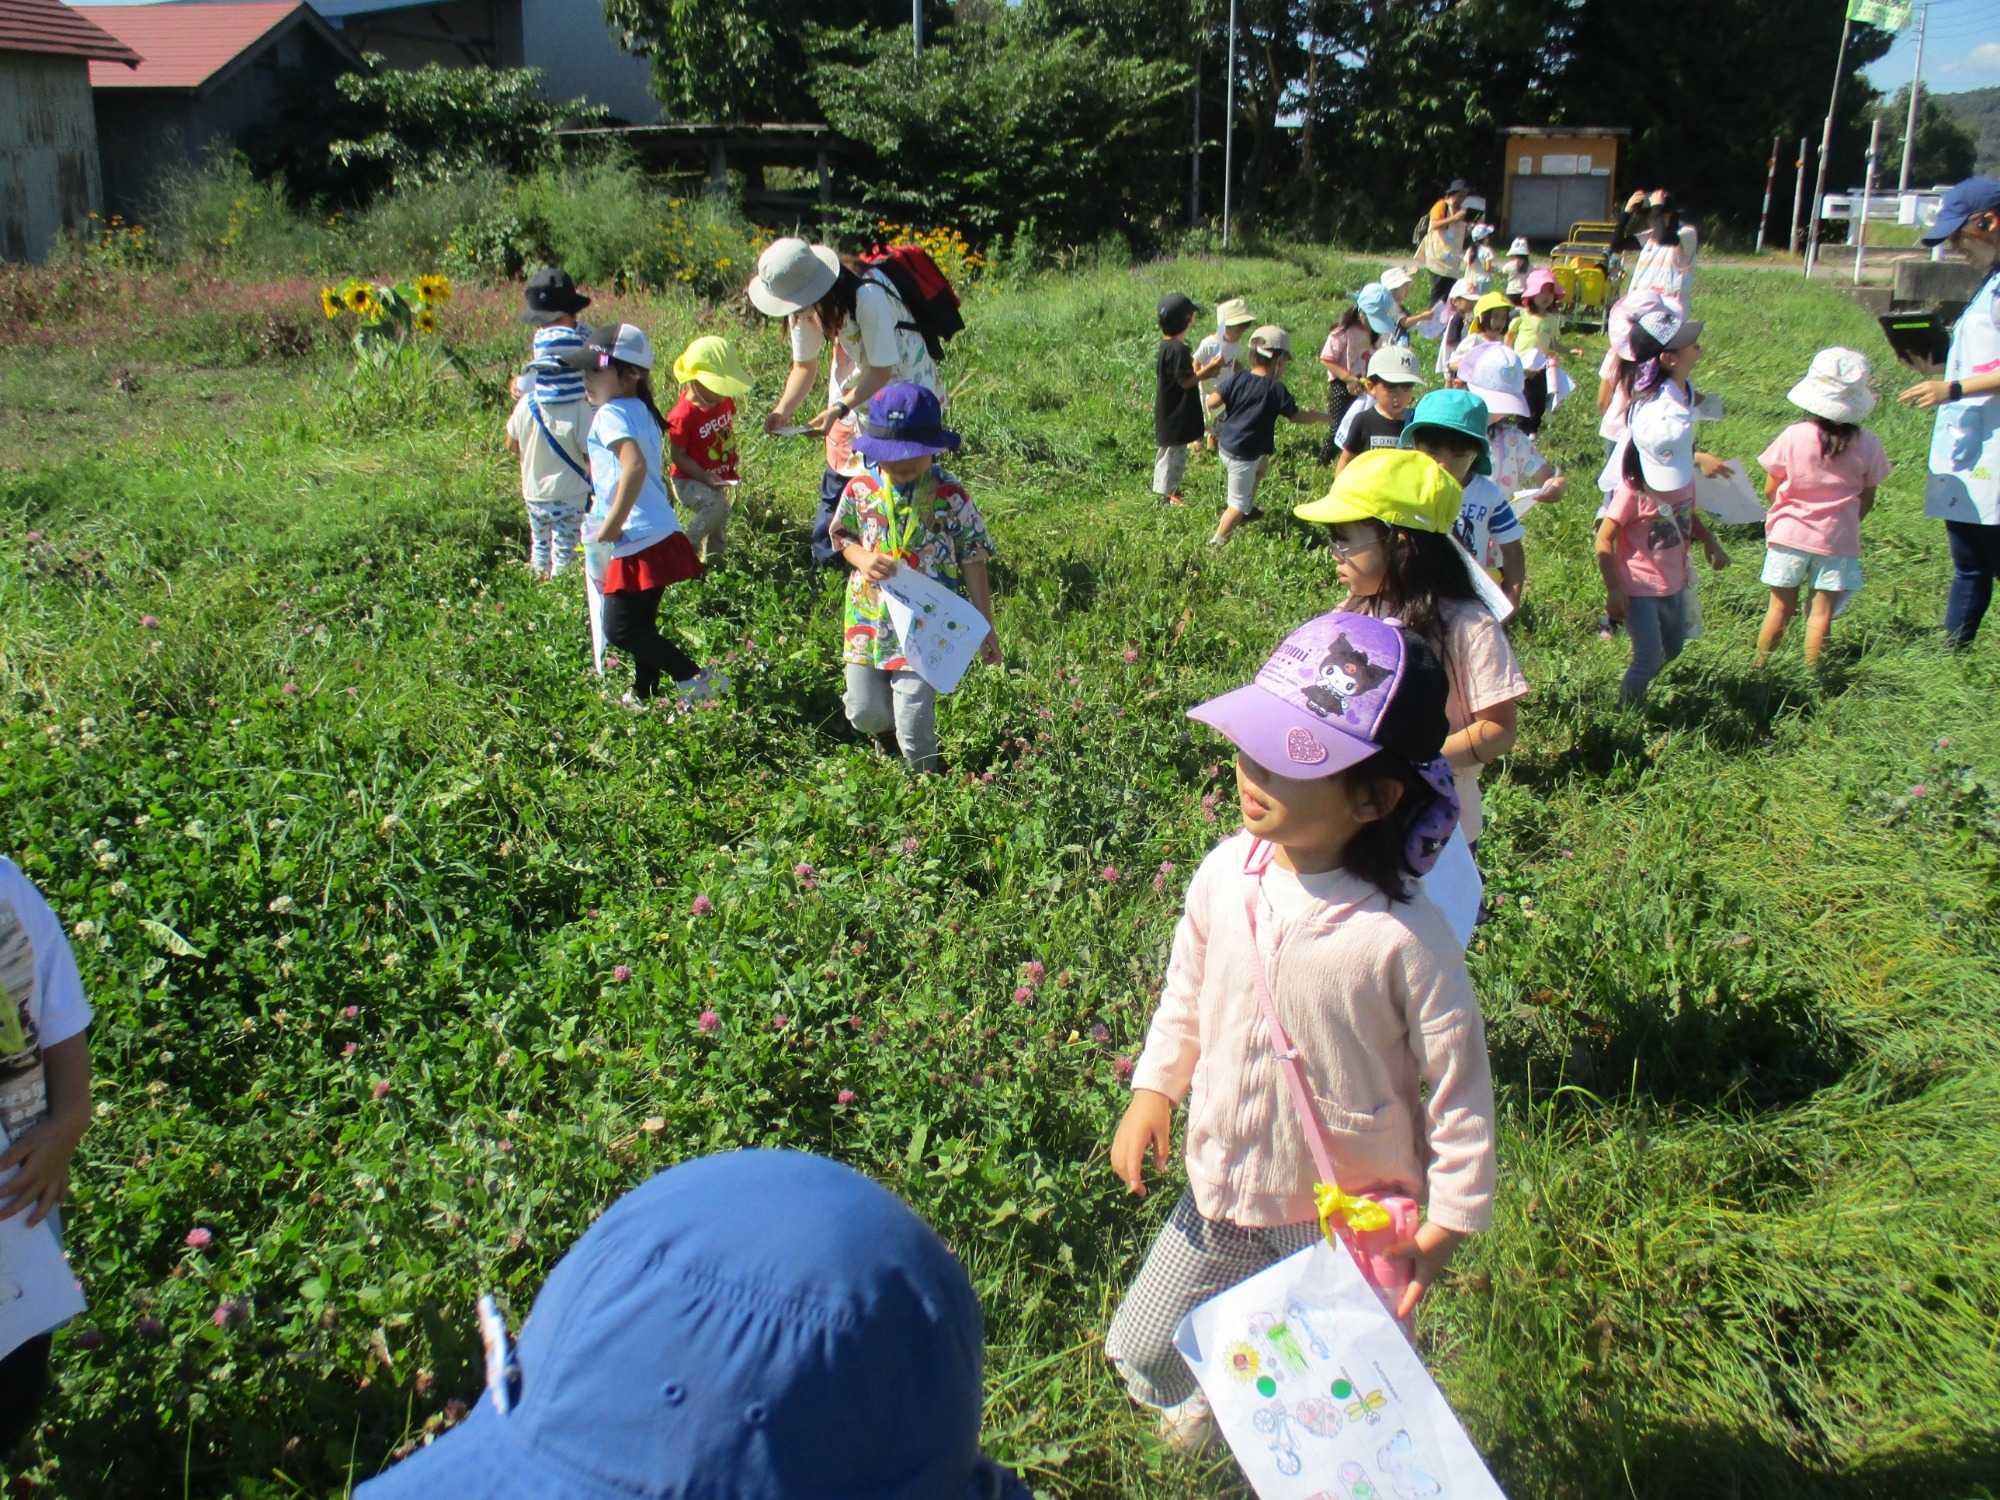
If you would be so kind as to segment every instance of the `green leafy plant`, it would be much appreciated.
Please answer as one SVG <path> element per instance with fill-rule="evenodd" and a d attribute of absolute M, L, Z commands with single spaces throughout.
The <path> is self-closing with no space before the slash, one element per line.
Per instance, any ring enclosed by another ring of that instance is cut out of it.
<path fill-rule="evenodd" d="M 378 366 L 410 349 L 417 339 L 438 335 L 442 325 L 437 310 L 451 301 L 452 287 L 449 278 L 440 274 L 421 274 L 401 284 L 351 278 L 339 284 L 320 288 L 320 307 L 327 321 L 353 321 L 352 343 L 359 359 Z"/>
<path fill-rule="evenodd" d="M 450 68 L 435 62 L 415 70 L 386 69 L 373 57 L 375 72 L 344 74 L 336 83 L 345 99 L 380 112 L 386 123 L 366 138 L 335 140 L 327 150 L 340 163 L 377 163 L 386 168 L 397 188 L 422 187 L 451 179 L 485 165 L 519 172 L 551 152 L 553 130 L 566 121 L 589 125 L 607 117 L 605 109 L 581 99 L 555 103 L 541 95 L 541 69 Z"/>

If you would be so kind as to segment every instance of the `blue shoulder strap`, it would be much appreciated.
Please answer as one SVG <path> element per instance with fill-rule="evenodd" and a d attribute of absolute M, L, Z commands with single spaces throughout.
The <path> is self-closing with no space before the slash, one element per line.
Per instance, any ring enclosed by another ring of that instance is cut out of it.
<path fill-rule="evenodd" d="M 564 464 L 588 484 L 590 479 L 587 470 L 573 458 L 554 436 L 543 417 L 536 399 L 531 395 L 528 402 L 531 416 L 550 447 Z"/>

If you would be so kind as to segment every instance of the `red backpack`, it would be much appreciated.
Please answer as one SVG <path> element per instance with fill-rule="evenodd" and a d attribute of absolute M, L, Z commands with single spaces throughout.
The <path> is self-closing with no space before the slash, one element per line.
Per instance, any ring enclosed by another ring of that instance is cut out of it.
<path fill-rule="evenodd" d="M 958 296 L 931 256 L 919 246 L 907 244 L 886 245 L 879 240 L 862 258 L 862 262 L 885 277 L 909 314 L 910 320 L 898 325 L 920 333 L 933 360 L 942 358 L 944 344 L 965 327 Z"/>

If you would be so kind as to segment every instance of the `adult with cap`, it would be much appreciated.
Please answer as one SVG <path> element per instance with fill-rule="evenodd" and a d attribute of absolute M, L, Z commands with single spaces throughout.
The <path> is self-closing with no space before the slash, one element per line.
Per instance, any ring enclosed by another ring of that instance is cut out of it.
<path fill-rule="evenodd" d="M 1677 200 L 1667 189 L 1634 192 L 1625 204 L 1614 238 L 1614 245 L 1637 248 L 1638 256 L 1627 283 L 1627 293 L 1654 290 L 1671 306 L 1684 315 L 1689 312 L 1699 240 L 1695 226 L 1682 218 Z M 1635 231 L 1630 226 L 1643 209 L 1646 217 L 1644 225 Z"/>
<path fill-rule="evenodd" d="M 945 392 L 936 365 L 905 304 L 883 272 L 844 259 L 830 247 L 790 237 L 775 240 L 762 254 L 746 292 L 753 305 L 768 315 L 785 319 L 793 360 L 780 399 L 764 421 L 767 434 L 789 427 L 813 386 L 826 345 L 833 344 L 827 406 L 802 425 L 824 437 L 826 458 L 810 547 L 814 566 L 827 567 L 837 556 L 828 541 L 828 529 L 846 483 L 866 467 L 852 448 L 858 417 L 875 394 L 892 384 L 918 384 L 944 400 Z"/>
<path fill-rule="evenodd" d="M 1430 305 L 1445 301 L 1452 284 L 1464 271 L 1463 259 L 1471 223 L 1478 215 L 1467 205 L 1472 193 L 1472 185 L 1463 179 L 1454 179 L 1447 187 L 1443 196 L 1431 206 L 1428 216 L 1428 227 L 1420 246 L 1420 257 L 1431 278 Z M 1481 199 L 1480 212 L 1485 208 Z"/>
<path fill-rule="evenodd" d="M 1955 185 L 1944 197 L 1937 218 L 1921 237 L 1927 245 L 1949 244 L 1969 258 L 1984 277 L 1954 325 L 1944 366 L 1906 355 L 1903 361 L 1930 377 L 1900 393 L 1900 401 L 1915 408 L 1936 410 L 1925 495 L 1925 514 L 1945 523 L 1953 568 L 1944 626 L 1946 641 L 1955 648 L 1971 644 L 1988 608 L 2000 562 L 2000 179 L 1978 176 Z"/>
<path fill-rule="evenodd" d="M 799 1152 L 753 1150 L 700 1158 L 665 1171 L 615 1202 L 550 1273 L 510 1355 L 495 1317 L 486 1321 L 488 1389 L 466 1420 L 356 1491 L 361 1500 L 629 1500 L 640 1495 L 732 1500 L 1027 1500 L 1027 1487 L 981 1453 L 983 1334 L 979 1304 L 966 1271 L 931 1230 L 891 1193 L 850 1168 Z"/>

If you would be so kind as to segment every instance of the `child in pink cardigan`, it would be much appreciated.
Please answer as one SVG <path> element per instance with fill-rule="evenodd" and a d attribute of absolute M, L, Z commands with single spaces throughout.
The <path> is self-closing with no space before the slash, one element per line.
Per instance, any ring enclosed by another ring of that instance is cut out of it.
<path fill-rule="evenodd" d="M 1265 1024 L 1255 966 L 1262 964 L 1277 1013 L 1299 1054 L 1339 1188 L 1350 1194 L 1399 1194 L 1427 1201 L 1428 1217 L 1393 1254 L 1413 1270 L 1396 1313 L 1406 1318 L 1465 1236 L 1490 1227 L 1495 1173 L 1493 1097 L 1483 1023 L 1458 941 L 1416 883 L 1451 834 L 1458 812 L 1452 772 L 1439 753 L 1446 736 L 1447 677 L 1430 646 L 1399 623 L 1336 611 L 1293 631 L 1249 685 L 1189 711 L 1235 743 L 1243 829 L 1205 858 L 1187 893 L 1163 992 L 1132 1081 L 1134 1095 L 1111 1147 L 1112 1169 L 1142 1196 L 1145 1160 L 1166 1168 L 1174 1106 L 1192 1093 L 1184 1143 L 1188 1184 L 1108 1330 L 1105 1350 L 1137 1401 L 1163 1409 L 1162 1427 L 1174 1442 L 1199 1448 L 1212 1436 L 1212 1417 L 1171 1339 L 1192 1308 L 1312 1242 L 1320 1233 L 1314 1202 L 1315 1162 Z"/>

